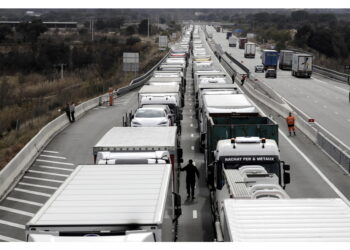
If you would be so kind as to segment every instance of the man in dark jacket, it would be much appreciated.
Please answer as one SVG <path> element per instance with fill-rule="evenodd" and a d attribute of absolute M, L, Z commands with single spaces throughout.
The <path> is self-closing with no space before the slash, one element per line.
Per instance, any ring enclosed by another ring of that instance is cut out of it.
<path fill-rule="evenodd" d="M 66 107 L 64 108 L 64 112 L 65 111 L 67 116 L 69 120 L 69 122 L 72 122 L 71 116 L 70 107 L 69 103 L 66 103 Z"/>
<path fill-rule="evenodd" d="M 194 199 L 195 199 L 194 195 L 194 191 L 196 179 L 196 174 L 198 179 L 199 177 L 199 172 L 197 168 L 193 165 L 193 161 L 189 159 L 189 163 L 183 168 L 181 168 L 181 171 L 186 171 L 186 183 L 187 195 L 188 193 L 187 199 L 191 198 L 190 197 L 190 192 L 193 200 Z"/>

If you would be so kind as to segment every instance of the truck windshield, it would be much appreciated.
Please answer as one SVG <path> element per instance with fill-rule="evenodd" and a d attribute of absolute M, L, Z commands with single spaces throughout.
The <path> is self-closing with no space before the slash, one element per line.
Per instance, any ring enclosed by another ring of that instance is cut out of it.
<path fill-rule="evenodd" d="M 227 169 L 238 169 L 243 166 L 250 165 L 259 165 L 265 168 L 268 173 L 273 173 L 277 175 L 279 178 L 281 175 L 280 170 L 280 166 L 279 161 L 267 163 L 268 162 L 261 162 L 258 161 L 254 162 L 246 162 L 234 163 L 228 162 L 230 163 L 224 163 L 224 168 Z"/>

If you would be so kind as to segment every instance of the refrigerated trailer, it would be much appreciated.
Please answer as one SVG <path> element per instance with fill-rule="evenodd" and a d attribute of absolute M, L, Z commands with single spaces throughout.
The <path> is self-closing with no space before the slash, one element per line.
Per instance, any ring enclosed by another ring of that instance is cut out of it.
<path fill-rule="evenodd" d="M 244 57 L 247 58 L 255 58 L 256 49 L 256 45 L 257 44 L 248 42 L 246 43 L 245 43 L 244 47 L 245 51 L 244 52 Z"/>
<path fill-rule="evenodd" d="M 305 77 L 310 78 L 312 74 L 313 64 L 313 56 L 309 54 L 305 54 L 297 53 L 293 55 L 292 68 L 292 76 L 301 77 Z"/>
<path fill-rule="evenodd" d="M 174 241 L 176 237 L 175 224 L 181 213 L 181 204 L 179 195 L 174 197 L 171 187 L 171 164 L 159 164 L 155 165 L 79 165 L 70 176 L 30 221 L 26 224 L 26 241 L 53 242 L 69 241 L 82 242 L 104 242 L 147 241 L 151 242 L 168 241 Z"/>
<path fill-rule="evenodd" d="M 291 70 L 292 68 L 292 61 L 294 52 L 289 50 L 280 50 L 279 59 L 279 68 L 283 70 Z"/>

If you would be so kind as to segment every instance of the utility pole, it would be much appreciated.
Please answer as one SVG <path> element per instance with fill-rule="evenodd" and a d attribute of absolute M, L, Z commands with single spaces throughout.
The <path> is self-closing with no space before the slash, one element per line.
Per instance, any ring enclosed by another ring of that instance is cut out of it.
<path fill-rule="evenodd" d="M 65 64 L 61 64 L 61 79 L 63 80 L 64 79 L 63 68 Z"/>
<path fill-rule="evenodd" d="M 90 25 L 91 37 L 91 41 L 95 40 L 94 39 L 94 20 L 92 19 L 90 19 Z"/>

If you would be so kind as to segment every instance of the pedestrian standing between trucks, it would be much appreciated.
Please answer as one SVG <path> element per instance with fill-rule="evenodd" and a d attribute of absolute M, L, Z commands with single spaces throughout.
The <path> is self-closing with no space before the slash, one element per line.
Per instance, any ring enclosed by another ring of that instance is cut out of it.
<path fill-rule="evenodd" d="M 64 112 L 65 111 L 67 116 L 69 120 L 69 122 L 72 122 L 71 116 L 70 107 L 69 103 L 66 103 L 66 107 L 64 108 Z"/>
<path fill-rule="evenodd" d="M 189 199 L 191 193 L 192 199 L 192 200 L 195 199 L 194 192 L 196 180 L 196 174 L 198 179 L 199 179 L 199 172 L 197 168 L 193 165 L 193 161 L 191 160 L 189 160 L 188 164 L 183 168 L 179 169 L 182 171 L 186 171 L 186 184 L 187 194 L 187 199 Z"/>
<path fill-rule="evenodd" d="M 294 135 L 296 135 L 295 130 L 295 117 L 291 115 L 293 114 L 290 112 L 288 117 L 286 119 L 289 133 L 290 137 L 292 134 L 291 134 L 293 131 Z"/>
<path fill-rule="evenodd" d="M 75 113 L 75 105 L 73 101 L 70 106 L 70 111 L 72 122 L 75 122 L 75 115 L 74 117 Z"/>
<path fill-rule="evenodd" d="M 246 78 L 246 75 L 243 75 L 241 79 L 241 86 L 243 86 Z"/>

